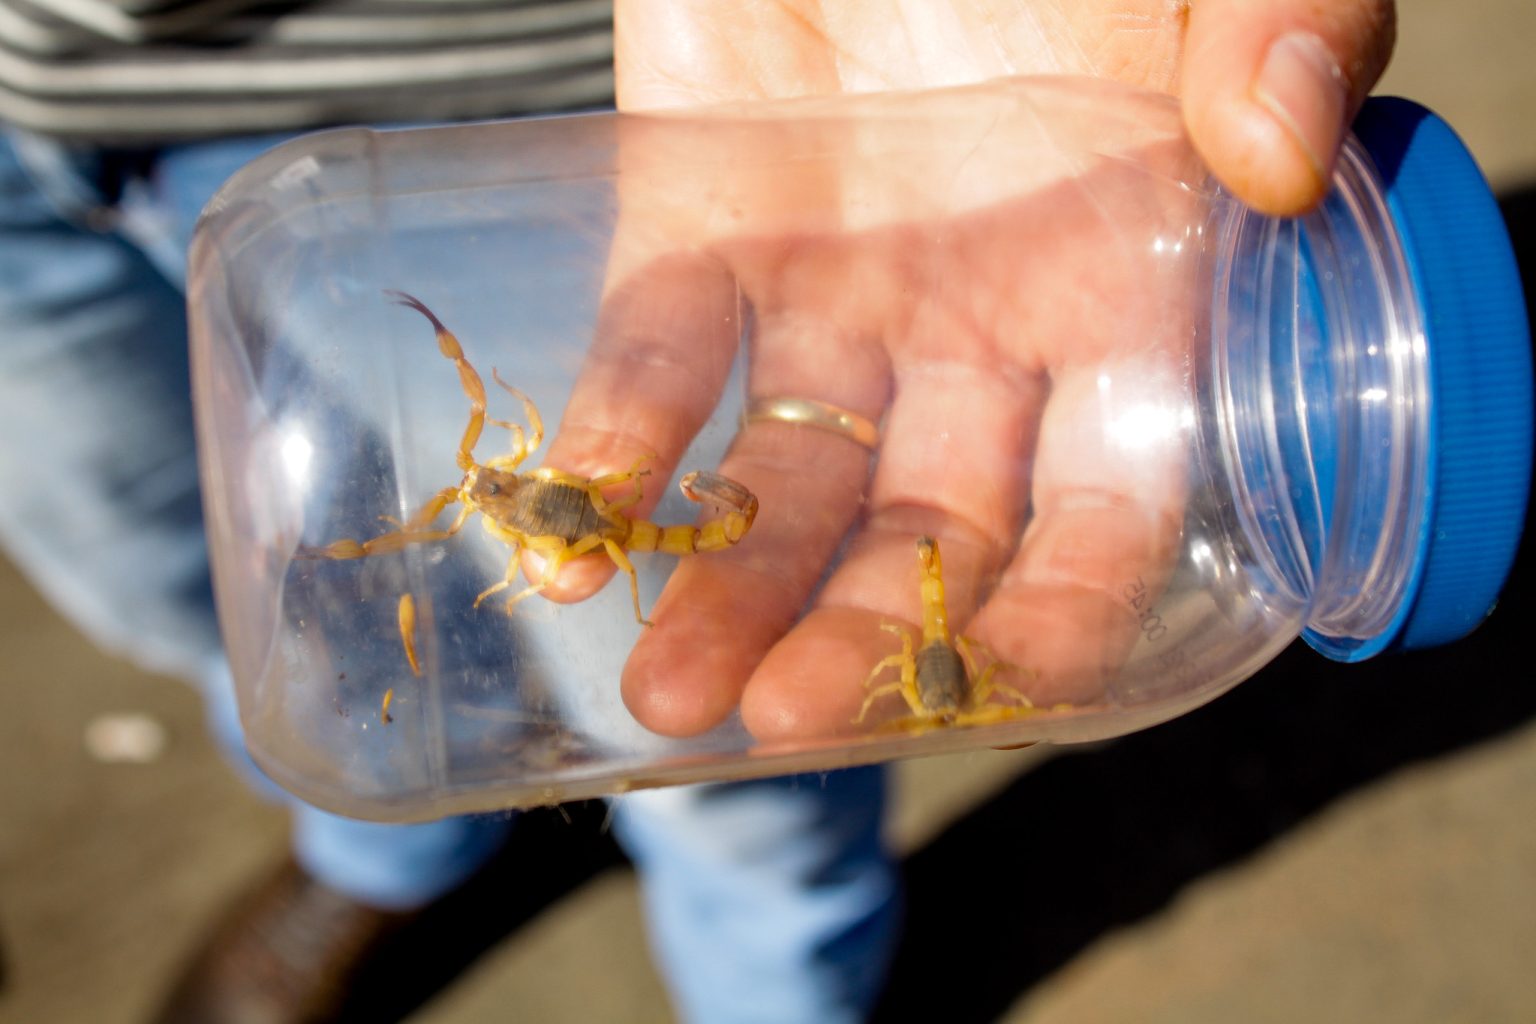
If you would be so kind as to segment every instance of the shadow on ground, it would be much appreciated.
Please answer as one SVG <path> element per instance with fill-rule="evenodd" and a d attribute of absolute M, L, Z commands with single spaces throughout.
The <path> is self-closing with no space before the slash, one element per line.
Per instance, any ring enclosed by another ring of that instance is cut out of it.
<path fill-rule="evenodd" d="M 907 859 L 908 922 L 877 1022 L 936 1018 L 961 1024 L 995 1020 L 1015 1001 L 1106 933 L 1154 914 L 1200 877 L 1251 856 L 1338 799 L 1407 765 L 1433 759 L 1510 732 L 1536 715 L 1536 688 L 1507 668 L 1521 663 L 1533 602 L 1532 517 L 1528 515 L 1526 538 L 1498 613 L 1473 636 L 1447 648 L 1346 666 L 1329 662 L 1299 643 L 1230 694 L 1190 715 L 1104 747 L 1047 761 Z M 598 873 L 625 863 L 606 831 L 601 803 L 525 815 L 516 844 L 475 883 L 433 910 L 359 986 L 351 1019 L 384 1022 L 407 1017 L 479 955 Z M 1514 192 L 1502 204 L 1530 294 L 1536 275 L 1536 194 L 1536 188 Z M 989 878 L 982 920 L 974 898 L 957 896 L 957 881 L 980 873 Z"/>
<path fill-rule="evenodd" d="M 515 839 L 467 885 L 435 905 L 394 939 L 354 982 L 338 1024 L 391 1024 L 409 1017 L 486 952 L 602 872 L 628 863 L 608 833 L 606 807 L 599 801 L 522 813 L 514 830 Z"/>
<path fill-rule="evenodd" d="M 1536 516 L 1528 509 L 1524 542 L 1496 614 L 1469 638 L 1446 648 L 1348 665 L 1334 664 L 1298 642 L 1255 678 L 1193 714 L 1083 755 L 1057 757 L 1022 778 L 910 857 L 905 867 L 909 893 L 908 922 L 877 1022 L 904 1020 L 989 1021 L 1107 932 L 1152 915 L 1195 880 L 1260 850 L 1342 796 L 1407 765 L 1438 757 L 1510 732 L 1536 715 L 1536 687 L 1510 668 L 1529 663 Z M 1521 264 L 1529 308 L 1536 308 L 1536 187 L 1515 192 L 1501 203 Z M 984 921 L 972 898 L 957 898 L 957 879 L 973 878 L 986 873 Z"/>

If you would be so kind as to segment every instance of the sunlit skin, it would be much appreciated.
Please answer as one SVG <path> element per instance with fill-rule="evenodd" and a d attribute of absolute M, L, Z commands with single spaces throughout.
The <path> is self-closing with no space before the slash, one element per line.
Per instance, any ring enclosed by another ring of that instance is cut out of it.
<path fill-rule="evenodd" d="M 740 709 L 746 728 L 765 740 L 845 731 L 865 697 L 860 682 L 890 648 L 881 621 L 921 621 L 918 597 L 908 583 L 913 535 L 942 538 L 952 614 L 1004 661 L 1029 664 L 1038 677 L 1023 687 L 1037 705 L 1094 700 L 1137 636 L 1119 592 L 1129 578 L 1160 587 L 1178 543 L 1185 483 L 1179 425 L 1139 421 L 1130 439 L 1108 435 L 1104 423 L 1165 404 L 1183 386 L 1179 359 L 1192 329 L 1191 314 L 1169 301 L 1185 281 L 1122 239 L 1175 210 L 1133 207 L 1105 212 L 1097 197 L 1116 194 L 1112 176 L 1094 189 L 1051 187 L 1010 199 L 1003 181 L 971 181 L 983 199 L 933 219 L 872 188 L 881 170 L 860 162 L 855 139 L 844 163 L 824 178 L 690 182 L 621 181 L 621 214 L 600 328 L 547 460 L 571 471 L 599 473 L 654 451 L 656 473 L 668 473 L 713 408 L 736 348 L 740 302 L 753 309 L 752 395 L 797 395 L 833 403 L 884 424 L 878 454 L 827 433 L 757 422 L 742 431 L 719 471 L 753 490 L 763 508 L 748 544 L 678 566 L 624 672 L 623 697 L 641 724 L 666 735 L 694 735 Z M 997 0 L 952 4 L 890 0 L 832 3 L 617 0 L 617 84 L 620 107 L 638 111 L 963 84 L 1026 73 L 1080 73 L 1182 96 L 1182 119 L 1198 152 L 1234 194 L 1272 213 L 1296 212 L 1318 201 L 1345 122 L 1382 71 L 1393 40 L 1388 0 L 1198 0 L 1194 3 Z M 1264 56 L 1282 35 L 1314 41 L 1324 55 L 1321 83 L 1280 79 Z M 572 564 L 545 595 L 574 601 L 601 583 L 611 568 Z M 1195 173 L 1175 154 L 1154 153 L 1171 179 Z M 644 127 L 621 139 L 626 153 L 644 154 Z M 824 581 L 824 568 L 845 539 L 844 559 Z M 688 201 L 665 202 L 673 185 Z"/>

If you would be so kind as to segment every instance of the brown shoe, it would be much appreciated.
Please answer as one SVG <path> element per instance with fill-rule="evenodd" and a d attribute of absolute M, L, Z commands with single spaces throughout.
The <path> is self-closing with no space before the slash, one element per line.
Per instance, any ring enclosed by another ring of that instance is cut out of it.
<path fill-rule="evenodd" d="M 404 1020 L 457 979 L 469 965 L 508 934 L 599 873 L 624 862 L 607 829 L 607 807 L 596 801 L 549 810 L 521 812 L 516 838 L 459 887 L 414 913 L 387 913 L 363 906 L 313 880 L 291 860 L 235 908 L 206 940 L 154 1021 L 158 1024 L 393 1024 Z"/>
<path fill-rule="evenodd" d="M 184 973 L 155 1021 L 159 1024 L 316 1024 L 337 1020 L 357 976 L 387 941 L 418 914 L 384 912 L 361 904 L 318 883 L 290 859 L 223 919 Z"/>

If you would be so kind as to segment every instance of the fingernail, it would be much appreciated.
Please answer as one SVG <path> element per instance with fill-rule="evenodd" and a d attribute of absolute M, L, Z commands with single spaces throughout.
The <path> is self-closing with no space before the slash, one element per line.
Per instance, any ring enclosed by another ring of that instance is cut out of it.
<path fill-rule="evenodd" d="M 1297 141 L 1321 181 L 1326 183 L 1342 134 L 1347 98 L 1343 72 L 1321 38 L 1311 33 L 1297 31 L 1280 37 L 1271 46 L 1254 84 L 1255 97 Z"/>

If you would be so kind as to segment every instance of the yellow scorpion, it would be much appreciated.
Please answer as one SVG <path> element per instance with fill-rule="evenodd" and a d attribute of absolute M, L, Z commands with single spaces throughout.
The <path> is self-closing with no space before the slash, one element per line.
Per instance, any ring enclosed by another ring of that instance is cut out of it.
<path fill-rule="evenodd" d="M 692 502 L 716 501 L 726 509 L 724 515 L 699 527 L 684 525 L 663 526 L 624 515 L 623 510 L 641 500 L 644 457 L 627 471 L 589 479 L 548 467 L 518 473 L 518 467 L 543 443 L 543 422 L 533 401 L 493 372 L 494 381 L 522 403 L 528 420 L 528 433 L 518 424 L 487 417 L 484 381 L 466 359 L 459 341 L 423 302 L 403 292 L 388 291 L 397 303 L 419 311 L 433 326 L 441 353 L 455 365 L 470 406 L 470 417 L 457 451 L 457 465 L 465 473 L 459 484 L 441 489 L 406 523 L 387 518 L 399 528 L 364 542 L 346 538 L 302 553 L 306 558 L 353 559 L 397 551 L 409 545 L 438 541 L 454 536 L 474 513 L 480 513 L 486 531 L 513 549 L 503 580 L 477 595 L 474 605 L 511 586 L 517 575 L 520 551 L 529 550 L 545 558 L 543 575 L 507 600 L 506 609 L 550 586 L 566 563 L 601 548 L 618 568 L 628 575 L 636 620 L 649 627 L 641 611 L 637 574 L 625 551 L 660 551 L 679 556 L 718 550 L 737 544 L 749 531 L 759 507 L 756 497 L 741 484 L 709 471 L 695 471 L 684 476 L 678 486 Z M 511 431 L 514 450 L 480 465 L 472 453 L 486 421 Z M 463 506 L 448 527 L 432 529 L 432 523 L 455 501 Z M 613 501 L 604 497 L 605 489 L 632 482 L 631 492 Z M 414 669 L 415 661 L 402 607 L 402 634 Z"/>
<path fill-rule="evenodd" d="M 1017 717 L 1034 710 L 1034 705 L 1022 692 L 995 679 L 1000 669 L 1016 670 L 1016 666 L 999 661 L 979 642 L 963 636 L 950 637 L 938 541 L 923 535 L 916 543 L 921 572 L 922 645 L 914 654 L 911 636 L 903 626 L 882 622 L 881 629 L 900 635 L 903 651 L 880 660 L 863 683 L 869 692 L 854 722 L 861 724 L 878 699 L 899 692 L 914 717 L 895 723 L 897 727 L 940 725 L 976 725 Z M 879 686 L 874 685 L 882 673 L 891 668 L 899 669 L 899 679 Z M 1002 693 L 1018 702 L 1014 706 L 987 703 L 994 693 Z M 986 654 L 991 661 L 977 674 L 974 653 L 977 649 Z"/>

